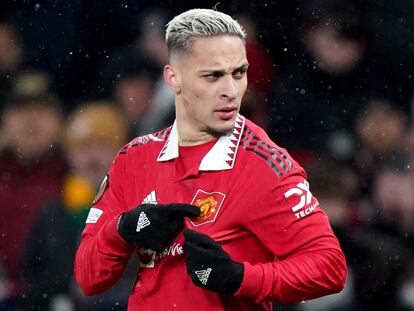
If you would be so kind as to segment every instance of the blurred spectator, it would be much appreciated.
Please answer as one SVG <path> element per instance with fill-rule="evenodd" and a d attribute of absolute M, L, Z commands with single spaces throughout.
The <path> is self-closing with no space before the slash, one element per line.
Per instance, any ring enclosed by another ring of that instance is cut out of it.
<path fill-rule="evenodd" d="M 150 60 L 133 55 L 125 59 L 125 65 L 115 81 L 113 87 L 113 96 L 116 103 L 120 108 L 126 120 L 129 127 L 129 138 L 133 138 L 140 135 L 145 134 L 153 130 L 152 127 L 159 127 L 169 120 L 173 114 L 174 110 L 164 111 L 166 114 L 160 112 L 157 119 L 153 120 L 155 124 L 148 124 L 150 116 L 158 112 L 153 110 L 155 103 L 153 100 L 155 99 L 154 94 L 159 73 L 158 69 L 152 64 Z"/>
<path fill-rule="evenodd" d="M 344 227 L 355 225 L 357 218 L 357 202 L 354 201 L 355 194 L 358 190 L 358 184 L 359 180 L 351 168 L 345 163 L 339 161 L 330 156 L 321 156 L 309 163 L 307 167 L 309 181 L 312 183 L 312 192 L 317 196 L 321 206 L 328 216 L 333 227 L 339 226 Z"/>
<path fill-rule="evenodd" d="M 378 98 L 370 101 L 362 111 L 356 120 L 356 132 L 359 144 L 354 156 L 355 171 L 358 175 L 360 186 L 360 192 L 358 196 L 361 206 L 358 218 L 361 227 L 353 240 L 355 245 L 352 249 L 356 257 L 367 256 L 370 265 L 359 267 L 357 271 L 361 274 L 356 281 L 361 307 L 380 309 L 406 310 L 407 304 L 401 297 L 402 290 L 414 273 L 413 256 L 412 250 L 414 246 L 414 233 L 412 229 L 414 222 L 413 195 L 414 184 L 410 177 L 412 162 L 408 136 L 409 131 L 407 115 L 390 99 Z"/>
<path fill-rule="evenodd" d="M 241 15 L 236 18 L 247 34 L 246 43 L 246 47 L 249 63 L 249 88 L 253 89 L 257 92 L 262 92 L 266 93 L 270 91 L 276 73 L 275 68 L 275 64 L 269 51 L 260 41 L 258 31 L 255 20 L 254 20 L 247 15 Z"/>
<path fill-rule="evenodd" d="M 347 157 L 352 151 L 352 135 L 354 119 L 366 99 L 374 91 L 375 87 L 373 70 L 378 68 L 372 66 L 369 52 L 369 31 L 364 22 L 364 17 L 358 6 L 358 1 L 333 0 L 329 1 L 321 0 L 309 0 L 304 2 L 300 8 L 302 14 L 300 22 L 303 26 L 300 38 L 303 44 L 303 53 L 299 52 L 294 64 L 279 73 L 278 86 L 273 97 L 273 107 L 271 119 L 273 123 L 273 135 L 277 142 L 293 150 L 328 151 L 337 139 L 344 140 L 343 145 L 348 146 Z"/>
<path fill-rule="evenodd" d="M 246 15 L 241 15 L 238 20 L 248 35 L 247 37 L 246 46 L 247 57 L 249 61 L 249 67 L 248 72 L 249 82 L 248 89 L 244 97 L 241 113 L 262 127 L 267 128 L 268 126 L 268 119 L 269 103 L 268 98 L 272 84 L 274 83 L 275 73 L 275 64 L 269 52 L 259 41 L 256 26 L 254 21 Z"/>
<path fill-rule="evenodd" d="M 141 49 L 147 55 L 151 56 L 151 58 L 159 67 L 159 74 L 155 85 L 150 107 L 144 118 L 141 122 L 140 133 L 136 134 L 145 134 L 155 132 L 164 128 L 172 123 L 175 116 L 174 108 L 174 96 L 172 92 L 165 82 L 163 75 L 163 68 L 168 62 L 168 51 L 163 30 L 167 21 L 167 11 L 158 9 L 144 11 L 142 21 L 140 25 L 141 35 L 137 38 L 135 52 L 137 53 Z"/>
<path fill-rule="evenodd" d="M 344 240 L 349 238 L 352 234 L 357 208 L 356 204 L 352 201 L 353 193 L 357 187 L 356 183 L 358 182 L 353 173 L 346 165 L 328 156 L 322 156 L 308 164 L 307 170 L 308 174 L 308 179 L 312 186 L 311 192 L 318 197 L 321 207 L 327 214 L 331 225 L 338 237 L 342 247 L 344 247 Z M 354 278 L 349 261 L 349 255 L 344 248 L 347 259 L 349 270 L 346 285 L 343 291 L 337 294 L 309 301 L 300 306 L 300 310 L 324 311 L 333 310 L 340 311 L 351 310 L 355 304 L 354 289 Z M 347 235 L 337 234 L 347 227 Z"/>
<path fill-rule="evenodd" d="M 409 270 L 405 272 L 405 277 L 399 280 L 397 275 L 393 277 L 400 281 L 393 284 L 393 289 L 396 293 L 394 298 L 397 306 L 401 305 L 410 310 L 414 309 L 414 302 L 412 298 L 414 293 L 414 256 L 413 252 L 414 246 L 414 176 L 413 172 L 414 156 L 414 149 L 410 142 L 410 135 L 403 135 L 399 140 L 398 148 L 395 148 L 390 157 L 387 157 L 382 166 L 378 170 L 376 178 L 372 186 L 373 190 L 372 204 L 377 208 L 376 212 L 375 227 L 378 230 L 398 241 L 398 245 L 403 245 L 407 251 L 401 255 L 398 248 L 394 244 L 394 258 L 399 258 L 402 263 L 404 260 L 409 261 Z"/>
<path fill-rule="evenodd" d="M 323 311 L 396 310 L 405 310 L 398 298 L 401 286 L 407 278 L 412 254 L 407 246 L 400 238 L 384 230 L 380 226 L 368 225 L 360 226 L 358 219 L 358 201 L 353 200 L 353 195 L 357 187 L 358 179 L 348 166 L 329 157 L 323 157 L 312 163 L 308 169 L 309 179 L 313 186 L 311 190 L 319 199 L 321 206 L 327 213 L 334 231 L 338 238 L 345 253 L 350 273 L 345 290 L 334 297 L 326 297 L 312 301 L 302 306 L 302 310 Z"/>
<path fill-rule="evenodd" d="M 45 148 L 58 141 L 61 124 L 62 113 L 60 103 L 57 97 L 49 92 L 50 82 L 49 78 L 45 73 L 32 71 L 34 72 L 19 73 L 13 80 L 8 98 L 6 100 L 3 111 L 3 127 L 0 133 L 0 147 L 14 150 L 19 157 L 28 159 L 35 158 L 42 153 L 45 152 Z"/>
<path fill-rule="evenodd" d="M 380 172 L 376 180 L 375 191 L 375 197 L 380 210 L 381 217 L 398 227 L 405 236 L 409 235 L 414 237 L 414 175 L 411 170 L 409 164 L 405 164 L 404 167 L 398 168 L 387 168 L 381 171 Z"/>
<path fill-rule="evenodd" d="M 373 201 L 379 209 L 379 216 L 381 221 L 393 226 L 406 240 L 410 240 L 414 248 L 414 171 L 413 167 L 414 163 L 413 129 L 405 131 L 394 139 L 399 143 L 394 141 L 392 145 L 394 146 L 390 155 L 383 157 L 383 165 L 377 168 L 377 176 L 373 185 Z M 392 114 L 388 111 L 389 119 L 392 118 Z"/>
<path fill-rule="evenodd" d="M 1 140 L 0 157 L 0 201 L 2 205 L 0 212 L 0 226 L 1 230 L 0 243 L 0 263 L 5 269 L 8 281 L 5 297 L 14 298 L 21 293 L 24 287 L 21 277 L 21 259 L 29 238 L 33 223 L 37 217 L 41 206 L 46 201 L 58 196 L 60 192 L 62 179 L 66 166 L 59 147 L 62 119 L 60 104 L 58 100 L 54 95 L 47 92 L 47 77 L 39 73 L 20 75 L 15 82 L 13 89 L 2 112 L 2 123 L 0 133 Z"/>
<path fill-rule="evenodd" d="M 151 10 L 147 10 L 142 13 L 139 25 L 140 33 L 141 33 L 135 40 L 133 49 L 137 52 L 141 50 L 146 54 L 151 56 L 152 60 L 160 66 L 161 70 L 168 62 L 168 50 L 165 41 L 165 36 L 164 29 L 168 20 L 166 19 L 167 12 L 161 9 L 153 9 Z"/>
<path fill-rule="evenodd" d="M 361 191 L 359 195 L 366 199 L 371 197 L 372 188 L 376 177 L 381 168 L 388 162 L 393 161 L 399 149 L 401 149 L 404 138 L 407 134 L 408 128 L 408 118 L 394 103 L 389 100 L 382 98 L 378 98 L 372 100 L 364 107 L 356 118 L 355 124 L 355 129 L 358 142 L 358 146 L 353 155 L 356 169 L 360 180 Z"/>
<path fill-rule="evenodd" d="M 16 30 L 12 25 L 4 23 L 0 23 L 0 103 L 4 100 L 9 91 L 11 85 L 11 81 L 14 76 L 21 68 L 23 64 L 24 60 L 24 49 L 21 42 Z"/>
<path fill-rule="evenodd" d="M 19 38 L 14 27 L 11 25 L 3 23 L 4 24 L 0 24 L 0 71 L 3 73 L 10 73 L 15 72 L 23 60 L 23 48 Z"/>
<path fill-rule="evenodd" d="M 140 20 L 140 27 L 141 31 L 131 43 L 116 50 L 102 61 L 99 71 L 97 93 L 103 97 L 113 96 L 115 100 L 120 106 L 130 126 L 130 138 L 160 130 L 171 124 L 174 117 L 174 99 L 173 94 L 166 84 L 162 76 L 163 66 L 168 62 L 168 54 L 163 31 L 166 21 L 163 11 L 159 10 L 143 11 Z"/>
<path fill-rule="evenodd" d="M 367 106 L 361 111 L 361 113 L 357 119 L 357 134 L 363 145 L 367 148 L 374 154 L 378 156 L 383 156 L 390 153 L 392 151 L 402 142 L 403 135 L 405 135 L 408 127 L 407 117 L 403 112 L 399 110 L 397 105 L 389 100 L 383 98 L 381 99 L 375 99 L 369 102 Z"/>
<path fill-rule="evenodd" d="M 84 225 L 89 208 L 98 189 L 109 168 L 115 153 L 126 143 L 127 135 L 125 123 L 119 112 L 112 103 L 100 102 L 87 102 L 79 106 L 69 118 L 64 140 L 65 151 L 70 165 L 70 171 L 65 175 L 61 196 L 56 200 L 45 205 L 32 232 L 28 250 L 25 255 L 24 276 L 28 286 L 25 300 L 27 308 L 31 310 L 61 310 L 64 304 L 72 310 L 123 310 L 134 278 L 133 274 L 123 283 L 107 294 L 87 299 L 71 286 L 72 282 L 73 259 L 81 231 Z"/>

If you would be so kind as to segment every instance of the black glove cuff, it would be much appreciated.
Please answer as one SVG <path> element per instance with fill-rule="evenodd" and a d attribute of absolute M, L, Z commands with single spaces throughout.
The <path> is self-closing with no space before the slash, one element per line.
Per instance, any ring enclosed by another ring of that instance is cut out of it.
<path fill-rule="evenodd" d="M 244 273 L 244 265 L 236 262 L 234 262 L 234 264 L 232 268 L 232 275 L 228 280 L 226 292 L 228 294 L 235 294 L 240 288 L 243 279 Z"/>
<path fill-rule="evenodd" d="M 123 217 L 125 214 L 126 213 L 122 213 L 118 218 L 117 225 L 117 230 L 119 234 L 124 240 L 125 241 L 128 243 L 129 243 L 128 239 L 128 235 L 124 232 L 122 225 L 121 227 L 121 222 Z"/>

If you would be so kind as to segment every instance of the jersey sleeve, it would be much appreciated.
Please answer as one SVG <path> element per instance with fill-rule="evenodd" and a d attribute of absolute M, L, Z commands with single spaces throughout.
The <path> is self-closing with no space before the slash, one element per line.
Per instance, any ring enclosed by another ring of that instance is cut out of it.
<path fill-rule="evenodd" d="M 102 184 L 98 194 L 93 203 L 86 221 L 86 225 L 81 237 L 81 241 L 75 257 L 74 270 L 75 277 L 80 287 L 86 295 L 94 295 L 105 291 L 112 287 L 118 280 L 121 276 L 134 249 L 124 241 L 118 233 L 117 228 L 117 224 L 120 214 L 128 209 L 126 205 L 125 198 L 122 185 L 127 181 L 127 175 L 125 172 L 125 155 L 118 155 L 115 159 L 109 172 Z"/>
<path fill-rule="evenodd" d="M 258 202 L 254 213 L 250 213 L 246 226 L 252 232 L 275 257 L 274 261 L 252 264 L 244 262 L 244 278 L 241 286 L 236 295 L 250 297 L 257 301 L 261 301 L 269 299 L 284 303 L 295 303 L 315 298 L 340 291 L 344 286 L 347 271 L 345 258 L 338 241 L 331 228 L 327 217 L 310 191 L 303 170 L 295 170 L 277 183 L 265 197 Z"/>

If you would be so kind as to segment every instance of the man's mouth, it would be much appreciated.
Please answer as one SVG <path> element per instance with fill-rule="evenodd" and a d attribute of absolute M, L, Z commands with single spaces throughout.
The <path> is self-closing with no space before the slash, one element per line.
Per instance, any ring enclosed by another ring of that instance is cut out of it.
<path fill-rule="evenodd" d="M 234 116 L 237 112 L 237 107 L 233 105 L 232 106 L 228 106 L 215 110 L 215 112 L 221 120 L 229 120 L 234 117 Z"/>

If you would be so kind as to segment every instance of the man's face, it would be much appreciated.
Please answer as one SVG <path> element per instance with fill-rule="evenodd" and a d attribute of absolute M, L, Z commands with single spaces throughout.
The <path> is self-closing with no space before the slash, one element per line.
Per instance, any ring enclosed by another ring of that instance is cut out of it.
<path fill-rule="evenodd" d="M 117 149 L 111 144 L 97 140 L 89 139 L 89 140 L 72 148 L 69 148 L 68 152 L 70 156 L 69 159 L 70 164 L 75 171 L 86 178 L 94 185 L 99 185 L 106 174 L 111 165 L 113 158 L 117 154 Z"/>
<path fill-rule="evenodd" d="M 123 79 L 115 85 L 114 92 L 114 96 L 121 108 L 124 113 L 126 118 L 131 122 L 135 122 L 141 120 L 150 107 L 153 93 L 153 83 L 150 78 L 143 74 L 142 76 L 130 77 Z"/>
<path fill-rule="evenodd" d="M 15 107 L 5 112 L 3 116 L 3 132 L 5 139 L 11 148 L 13 148 L 22 158 L 27 159 L 35 158 L 49 151 L 51 146 L 57 142 L 61 132 L 62 126 L 62 118 L 61 114 L 56 108 L 38 103 L 32 105 L 30 104 L 20 107 Z"/>
<path fill-rule="evenodd" d="M 305 35 L 305 43 L 308 48 L 320 67 L 324 70 L 332 73 L 345 74 L 353 69 L 362 59 L 364 55 L 364 50 L 365 48 L 362 42 L 356 39 L 347 38 L 340 35 L 336 29 L 331 25 L 328 26 L 324 25 L 319 25 L 314 30 L 308 31 Z"/>
<path fill-rule="evenodd" d="M 178 87 L 176 94 L 177 120 L 186 128 L 197 133 L 221 134 L 231 130 L 234 126 L 235 120 L 240 108 L 242 98 L 247 86 L 247 77 L 246 73 L 248 65 L 244 43 L 241 39 L 235 36 L 218 36 L 214 37 L 195 39 L 191 48 L 191 52 L 179 55 L 172 62 L 176 75 Z"/>

